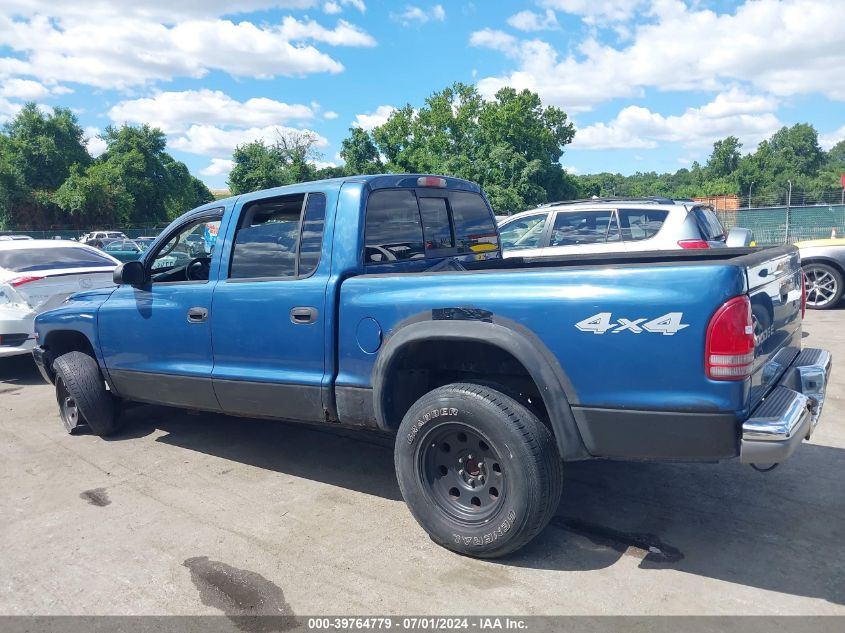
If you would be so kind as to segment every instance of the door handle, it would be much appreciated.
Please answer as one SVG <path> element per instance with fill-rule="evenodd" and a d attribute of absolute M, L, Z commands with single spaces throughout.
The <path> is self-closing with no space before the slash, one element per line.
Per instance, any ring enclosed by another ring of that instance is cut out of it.
<path fill-rule="evenodd" d="M 294 307 L 290 312 L 291 322 L 295 324 L 310 324 L 315 322 L 318 317 L 318 309 L 311 307 Z"/>
<path fill-rule="evenodd" d="M 201 307 L 193 307 L 188 310 L 187 315 L 187 321 L 190 323 L 201 323 L 206 321 L 208 317 L 208 309 Z"/>

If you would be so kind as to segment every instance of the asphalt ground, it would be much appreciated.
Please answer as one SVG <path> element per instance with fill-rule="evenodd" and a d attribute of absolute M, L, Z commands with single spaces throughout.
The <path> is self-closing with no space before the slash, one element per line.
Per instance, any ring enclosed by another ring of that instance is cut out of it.
<path fill-rule="evenodd" d="M 267 613 L 302 616 L 326 614 L 618 614 L 845 615 L 845 421 L 843 417 L 845 374 L 838 366 L 845 357 L 845 310 L 808 313 L 804 345 L 829 348 L 836 358 L 823 417 L 814 437 L 774 471 L 764 475 L 734 461 L 720 464 L 589 462 L 566 464 L 563 498 L 553 523 L 525 549 L 502 561 L 481 561 L 459 556 L 434 545 L 405 509 L 394 477 L 391 440 L 383 435 L 202 414 L 145 406 L 132 409 L 125 431 L 110 440 L 88 435 L 68 436 L 60 425 L 52 387 L 42 382 L 29 357 L 0 360 L 0 614 L 169 615 Z"/>

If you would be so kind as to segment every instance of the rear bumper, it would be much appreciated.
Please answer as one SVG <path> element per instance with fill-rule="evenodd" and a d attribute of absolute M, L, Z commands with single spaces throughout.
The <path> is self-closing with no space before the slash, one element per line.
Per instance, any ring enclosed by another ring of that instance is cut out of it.
<path fill-rule="evenodd" d="M 832 356 L 827 350 L 815 349 L 804 349 L 786 371 L 779 383 L 743 424 L 740 448 L 740 460 L 744 463 L 767 464 L 780 462 L 789 457 L 804 439 L 809 439 L 819 421 L 824 402 L 826 388 L 832 365 Z"/>

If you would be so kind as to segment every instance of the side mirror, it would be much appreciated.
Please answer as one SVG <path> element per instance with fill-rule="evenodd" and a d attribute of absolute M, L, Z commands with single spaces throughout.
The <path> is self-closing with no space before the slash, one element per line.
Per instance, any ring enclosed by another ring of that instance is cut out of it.
<path fill-rule="evenodd" d="M 747 247 L 752 246 L 753 236 L 751 229 L 739 228 L 734 228 L 729 231 L 726 240 L 726 247 Z"/>
<path fill-rule="evenodd" d="M 127 284 L 131 286 L 142 286 L 148 281 L 146 271 L 144 266 L 139 260 L 133 260 L 120 265 L 113 271 L 113 280 L 116 285 L 120 285 Z"/>

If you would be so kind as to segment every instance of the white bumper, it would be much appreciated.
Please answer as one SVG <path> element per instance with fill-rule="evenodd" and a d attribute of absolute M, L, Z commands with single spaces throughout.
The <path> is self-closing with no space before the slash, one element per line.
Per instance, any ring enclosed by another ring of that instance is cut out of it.
<path fill-rule="evenodd" d="M 0 358 L 4 357 L 30 353 L 35 346 L 34 335 L 34 324 L 35 312 L 28 308 L 15 306 L 0 306 Z M 20 341 L 16 335 L 22 335 L 27 334 L 26 340 Z M 11 336 L 12 344 L 7 343 Z"/>

